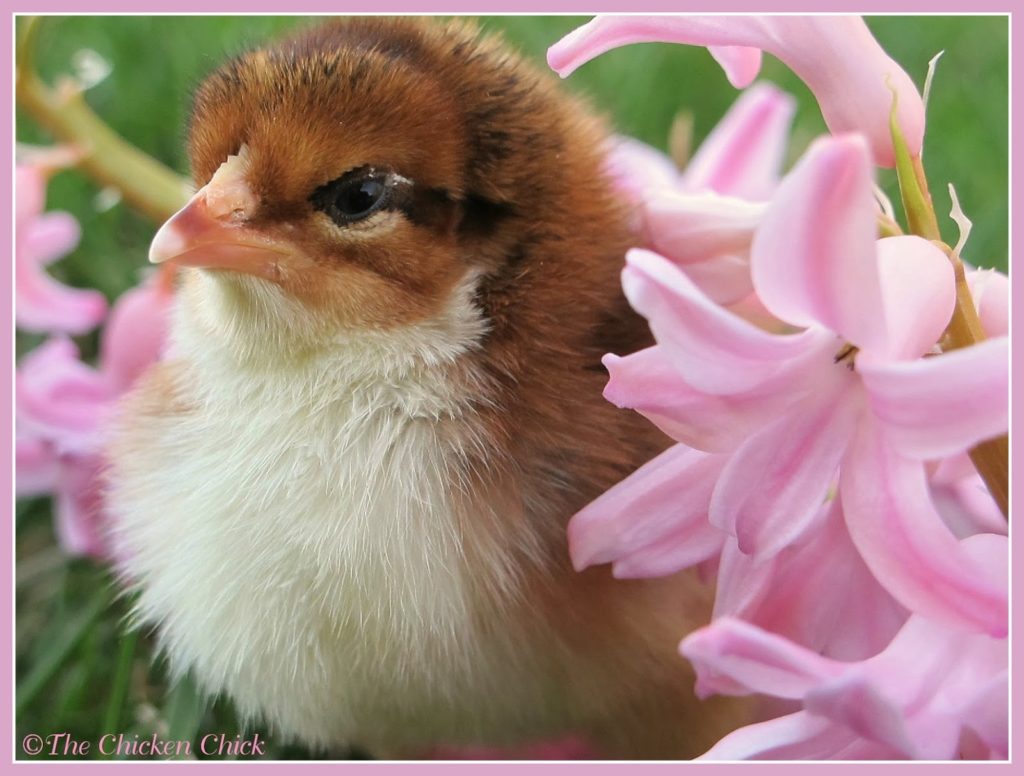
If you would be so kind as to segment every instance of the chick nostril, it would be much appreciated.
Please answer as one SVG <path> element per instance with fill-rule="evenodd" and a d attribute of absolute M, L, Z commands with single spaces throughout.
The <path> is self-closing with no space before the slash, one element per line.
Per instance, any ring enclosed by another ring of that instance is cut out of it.
<path fill-rule="evenodd" d="M 238 155 L 230 155 L 216 171 L 205 187 L 205 198 L 207 211 L 212 218 L 237 221 L 246 220 L 256 211 L 257 199 L 245 177 L 248 170 L 248 149 L 243 144 Z"/>
<path fill-rule="evenodd" d="M 256 205 L 256 198 L 246 182 L 242 180 L 217 181 L 216 177 L 207 185 L 205 195 L 206 210 L 213 219 L 238 221 L 247 220 L 254 213 Z"/>

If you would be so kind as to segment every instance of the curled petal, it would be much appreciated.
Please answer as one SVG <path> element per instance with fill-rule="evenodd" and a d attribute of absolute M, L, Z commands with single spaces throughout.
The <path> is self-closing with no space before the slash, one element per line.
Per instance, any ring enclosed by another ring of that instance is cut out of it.
<path fill-rule="evenodd" d="M 79 244 L 81 233 L 80 226 L 75 218 L 67 212 L 50 212 L 41 215 L 23 227 L 19 240 L 21 250 L 25 252 L 39 265 L 46 265 L 71 252 Z"/>
<path fill-rule="evenodd" d="M 56 493 L 55 513 L 57 539 L 63 550 L 70 555 L 85 555 L 100 558 L 107 557 L 109 546 L 102 488 L 103 465 L 99 456 L 87 455 L 83 456 L 70 456 L 63 465 Z"/>
<path fill-rule="evenodd" d="M 817 139 L 791 173 L 786 177 L 765 213 L 751 246 L 751 269 L 754 285 L 765 306 L 777 317 L 798 327 L 823 326 L 862 348 L 877 350 L 885 348 L 885 321 L 876 257 L 876 212 L 871 189 L 871 165 L 866 146 L 857 135 Z"/>
<path fill-rule="evenodd" d="M 858 357 L 857 368 L 867 389 L 873 414 L 885 424 L 887 437 L 902 454 L 920 459 L 935 459 L 960 452 L 984 440 L 1005 433 L 1008 428 L 1009 398 L 1009 342 L 1007 337 L 999 337 L 932 357 L 908 362 L 874 363 Z"/>
<path fill-rule="evenodd" d="M 51 213 L 19 226 L 19 232 L 16 237 L 15 278 L 15 305 L 17 326 L 28 331 L 81 334 L 95 327 L 106 313 L 106 301 L 101 293 L 91 290 L 73 289 L 58 282 L 43 271 L 42 266 L 63 255 L 77 243 L 79 234 L 78 223 L 68 214 Z"/>
<path fill-rule="evenodd" d="M 929 351 L 936 343 L 949 323 L 955 304 L 956 290 L 953 268 L 946 255 L 930 242 L 920 237 L 908 235 L 881 239 L 877 243 L 878 270 L 885 310 L 886 336 L 885 352 L 876 355 L 892 359 L 914 359 Z"/>
<path fill-rule="evenodd" d="M 897 119 L 912 156 L 920 153 L 924 130 L 924 105 L 912 81 L 897 63 L 885 54 L 860 17 L 842 16 L 599 16 L 564 37 L 548 50 L 548 63 L 563 78 L 585 62 L 615 47 L 641 42 L 656 41 L 720 47 L 735 46 L 758 48 L 773 54 L 790 67 L 812 90 L 831 132 L 859 131 L 868 136 L 877 163 L 892 167 L 895 161 L 888 121 L 894 91 L 897 98 Z M 750 70 L 731 67 L 731 75 L 746 75 Z"/>
<path fill-rule="evenodd" d="M 630 137 L 619 135 L 612 139 L 608 153 L 605 159 L 605 171 L 610 175 L 620 191 L 627 193 L 633 199 L 638 201 L 650 191 L 675 188 L 679 185 L 680 173 L 674 162 L 667 155 L 647 144 Z"/>
<path fill-rule="evenodd" d="M 740 728 L 727 735 L 708 751 L 696 759 L 703 760 L 792 760 L 859 759 L 896 759 L 891 750 L 872 744 L 867 744 L 850 732 L 821 717 L 802 711 Z"/>
<path fill-rule="evenodd" d="M 725 536 L 708 523 L 705 519 L 699 522 L 682 524 L 674 531 L 614 563 L 612 567 L 613 576 L 619 579 L 642 578 L 666 576 L 686 568 L 701 564 L 715 557 L 720 552 Z"/>
<path fill-rule="evenodd" d="M 822 395 L 811 402 L 803 402 L 756 433 L 731 456 L 720 477 L 712 497 L 709 516 L 712 523 L 737 537 L 739 549 L 760 559 L 769 557 L 797 539 L 812 523 L 836 478 L 836 474 L 860 410 L 849 379 L 839 373 L 837 382 L 821 387 Z"/>
<path fill-rule="evenodd" d="M 903 711 L 896 702 L 882 694 L 874 684 L 862 673 L 854 670 L 809 691 L 804 700 L 805 710 L 834 721 L 862 737 L 891 747 L 910 757 L 917 756 L 916 747 L 905 727 Z M 946 740 L 955 743 L 957 734 L 956 723 L 950 720 L 953 724 L 951 730 L 943 730 Z"/>
<path fill-rule="evenodd" d="M 866 419 L 860 426 L 843 464 L 840 485 L 843 509 L 850 535 L 865 562 L 879 581 L 895 598 L 912 611 L 941 622 L 1002 637 L 1007 633 L 1007 592 L 988 578 L 989 572 L 966 553 L 945 525 L 932 504 L 923 465 L 899 455 L 873 421 Z"/>
<path fill-rule="evenodd" d="M 16 232 L 19 232 L 43 212 L 45 206 L 46 186 L 46 177 L 44 169 L 38 165 L 24 164 L 17 164 L 15 175 L 15 218 Z"/>
<path fill-rule="evenodd" d="M 602 361 L 611 375 L 604 392 L 605 398 L 618 406 L 636 410 L 674 439 L 697 449 L 709 452 L 729 452 L 777 413 L 800 398 L 800 391 L 763 390 L 732 395 L 718 396 L 697 391 L 682 378 L 661 347 L 657 345 L 623 357 L 608 354 Z"/>
<path fill-rule="evenodd" d="M 995 270 L 970 270 L 965 274 L 985 333 L 991 338 L 1009 334 L 1009 306 L 1010 290 L 1008 276 Z"/>
<path fill-rule="evenodd" d="M 95 450 L 99 442 L 99 424 L 115 395 L 106 379 L 90 367 L 78 360 L 78 350 L 69 340 L 58 338 L 48 341 L 27 355 L 18 369 L 15 379 L 15 407 L 19 426 L 29 435 L 47 439 L 55 444 L 59 452 L 87 452 Z"/>
<path fill-rule="evenodd" d="M 645 202 L 644 215 L 651 246 L 655 251 L 675 262 L 685 265 L 708 260 L 723 254 L 747 253 L 755 230 L 765 210 L 765 205 L 714 193 L 692 194 L 665 191 Z"/>
<path fill-rule="evenodd" d="M 743 89 L 750 85 L 760 72 L 762 53 L 759 49 L 739 46 L 708 46 L 709 52 L 722 68 L 731 84 L 736 88 Z"/>
<path fill-rule="evenodd" d="M 799 699 L 821 682 L 839 676 L 843 668 L 842 664 L 826 659 L 783 638 L 737 619 L 725 617 L 687 636 L 680 645 L 680 653 L 692 662 L 697 672 L 699 684 L 705 692 L 732 694 L 763 693 L 783 698 Z"/>
<path fill-rule="evenodd" d="M 711 490 L 723 461 L 721 457 L 699 452 L 677 444 L 653 459 L 584 508 L 571 519 L 568 528 L 570 555 L 577 571 L 595 564 L 627 560 L 634 553 L 670 542 L 684 550 L 678 557 L 680 564 L 673 571 L 704 559 L 721 543 L 721 537 L 707 522 L 707 505 Z M 631 576 L 647 576 L 668 573 L 661 568 L 646 573 L 640 564 L 625 565 Z"/>
<path fill-rule="evenodd" d="M 166 344 L 172 294 L 154 278 L 150 282 L 127 291 L 118 298 L 103 333 L 101 352 L 102 369 L 116 391 L 123 392 L 153 363 L 159 359 Z"/>
<path fill-rule="evenodd" d="M 707 190 L 749 200 L 765 200 L 770 197 L 777 184 L 788 140 L 790 127 L 795 110 L 795 99 L 769 84 L 760 83 L 745 91 L 707 137 L 688 164 L 683 175 L 683 188 L 695 192 Z M 747 52 L 756 50 L 740 49 Z"/>
<path fill-rule="evenodd" d="M 980 533 L 1006 534 L 1008 529 L 1007 521 L 980 476 L 975 473 L 972 468 L 971 474 L 957 480 L 946 482 L 936 480 L 934 476 L 930 478 L 930 484 L 933 503 L 945 523 L 956 537 L 961 539 Z"/>
<path fill-rule="evenodd" d="M 1002 671 L 981 684 L 974 699 L 968 704 L 963 713 L 964 723 L 978 735 L 993 752 L 996 758 L 1004 759 L 1008 758 L 1009 710 L 1009 671 Z"/>
<path fill-rule="evenodd" d="M 721 305 L 732 305 L 749 297 L 754 290 L 750 275 L 749 260 L 746 255 L 721 255 L 707 261 L 687 265 L 685 272 L 690 280 L 712 301 Z"/>
<path fill-rule="evenodd" d="M 18 436 L 16 440 L 15 451 L 15 492 L 18 497 L 30 497 L 48 494 L 54 490 L 59 476 L 59 464 L 52 445 L 39 438 Z"/>
<path fill-rule="evenodd" d="M 802 539 L 761 563 L 738 550 L 735 540 L 726 541 L 722 552 L 712 619 L 731 615 L 783 636 L 822 655 L 839 660 L 862 660 L 878 653 L 888 644 L 909 616 L 874 579 L 849 538 L 838 498 L 821 508 L 826 513 Z"/>
<path fill-rule="evenodd" d="M 737 393 L 752 389 L 784 371 L 790 362 L 818 352 L 822 345 L 820 332 L 810 330 L 798 335 L 779 336 L 770 334 L 718 306 L 704 294 L 674 265 L 666 259 L 649 251 L 634 249 L 627 254 L 627 265 L 623 273 L 623 289 L 632 306 L 649 321 L 653 334 L 687 382 L 700 391 L 719 394 Z"/>

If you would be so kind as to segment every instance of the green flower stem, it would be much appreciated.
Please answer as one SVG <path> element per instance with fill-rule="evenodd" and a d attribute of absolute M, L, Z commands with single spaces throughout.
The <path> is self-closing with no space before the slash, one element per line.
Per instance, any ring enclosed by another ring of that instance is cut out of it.
<path fill-rule="evenodd" d="M 931 240 L 949 257 L 954 269 L 956 284 L 956 301 L 952 318 L 942 339 L 943 350 L 969 347 L 986 339 L 965 275 L 963 264 L 958 255 L 942 241 L 921 156 L 911 156 L 896 118 L 897 100 L 894 90 L 890 121 L 890 128 L 896 160 L 896 168 L 901 196 L 911 233 Z M 969 451 L 969 456 L 1004 515 L 1008 520 L 1008 435 L 981 442 Z"/>
<path fill-rule="evenodd" d="M 101 185 L 116 188 L 129 204 L 157 223 L 162 223 L 183 205 L 189 194 L 189 184 L 187 180 L 119 136 L 93 112 L 84 99 L 80 90 L 69 81 L 55 89 L 43 83 L 32 67 L 35 40 L 39 22 L 37 17 L 30 17 L 23 24 L 17 52 L 16 93 L 17 103 L 57 140 L 74 146 L 81 154 L 78 167 Z"/>
<path fill-rule="evenodd" d="M 954 269 L 957 293 L 953 316 L 943 338 L 943 348 L 947 351 L 970 346 L 987 339 L 969 289 L 963 264 L 958 255 L 946 244 L 936 240 L 935 244 L 949 257 Z M 1008 434 L 978 444 L 969 451 L 969 456 L 1004 515 L 1008 518 L 1009 501 Z"/>
<path fill-rule="evenodd" d="M 880 212 L 877 217 L 877 224 L 880 238 L 904 235 L 903 231 L 895 220 Z"/>
<path fill-rule="evenodd" d="M 890 129 L 896 162 L 896 169 L 901 197 L 908 223 L 910 233 L 922 236 L 930 240 L 942 240 L 920 156 L 912 157 L 907 146 L 897 119 L 897 95 L 893 90 L 893 100 L 890 115 Z"/>

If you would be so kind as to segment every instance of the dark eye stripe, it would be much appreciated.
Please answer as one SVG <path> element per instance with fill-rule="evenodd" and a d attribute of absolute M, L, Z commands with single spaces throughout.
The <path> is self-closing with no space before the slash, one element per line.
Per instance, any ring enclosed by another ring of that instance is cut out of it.
<path fill-rule="evenodd" d="M 310 197 L 311 205 L 328 215 L 338 226 L 344 227 L 367 218 L 374 213 L 387 207 L 394 198 L 397 190 L 404 184 L 402 179 L 390 172 L 370 167 L 362 167 L 350 171 L 338 178 L 316 189 Z"/>
<path fill-rule="evenodd" d="M 379 211 L 386 210 L 401 212 L 411 223 L 442 233 L 452 232 L 458 225 L 460 205 L 446 190 L 421 186 L 391 170 L 365 166 L 351 170 L 340 177 L 317 188 L 309 198 L 313 207 L 329 216 L 339 226 L 343 228 L 367 218 Z"/>
<path fill-rule="evenodd" d="M 447 190 L 425 188 L 413 184 L 409 191 L 409 196 L 398 204 L 398 208 L 412 223 L 442 234 L 453 232 L 459 225 L 460 203 L 451 197 Z"/>

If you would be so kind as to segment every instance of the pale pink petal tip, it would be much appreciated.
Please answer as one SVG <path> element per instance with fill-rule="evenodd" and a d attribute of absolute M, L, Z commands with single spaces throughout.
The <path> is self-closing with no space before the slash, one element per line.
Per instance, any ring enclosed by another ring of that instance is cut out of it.
<path fill-rule="evenodd" d="M 743 92 L 703 142 L 688 164 L 683 177 L 684 188 L 689 191 L 710 191 L 758 202 L 769 199 L 777 186 L 789 140 L 790 129 L 796 106 L 794 98 L 766 82 L 759 82 Z"/>
<path fill-rule="evenodd" d="M 756 48 L 737 46 L 709 46 L 709 52 L 722 68 L 731 85 L 740 89 L 745 88 L 752 83 L 760 71 L 762 59 L 762 52 Z"/>
<path fill-rule="evenodd" d="M 817 139 L 778 189 L 754 237 L 751 250 L 751 269 L 755 288 L 769 312 L 793 325 L 807 327 L 818 325 L 865 349 L 882 350 L 887 346 L 881 287 L 876 258 L 876 213 L 871 191 L 871 164 L 865 140 L 856 134 Z"/>
<path fill-rule="evenodd" d="M 835 133 L 857 131 L 866 134 L 877 164 L 894 167 L 895 159 L 889 123 L 894 96 L 897 102 L 897 120 L 911 156 L 919 155 L 923 142 L 925 120 L 923 100 L 906 72 L 884 52 L 860 17 L 852 16 L 600 16 L 566 36 L 548 50 L 548 62 L 563 78 L 583 63 L 615 47 L 641 42 L 656 41 L 722 47 L 759 48 L 780 58 L 807 84 L 817 99 L 828 127 Z M 742 82 L 750 73 L 749 63 L 741 67 L 726 56 L 729 74 Z"/>

